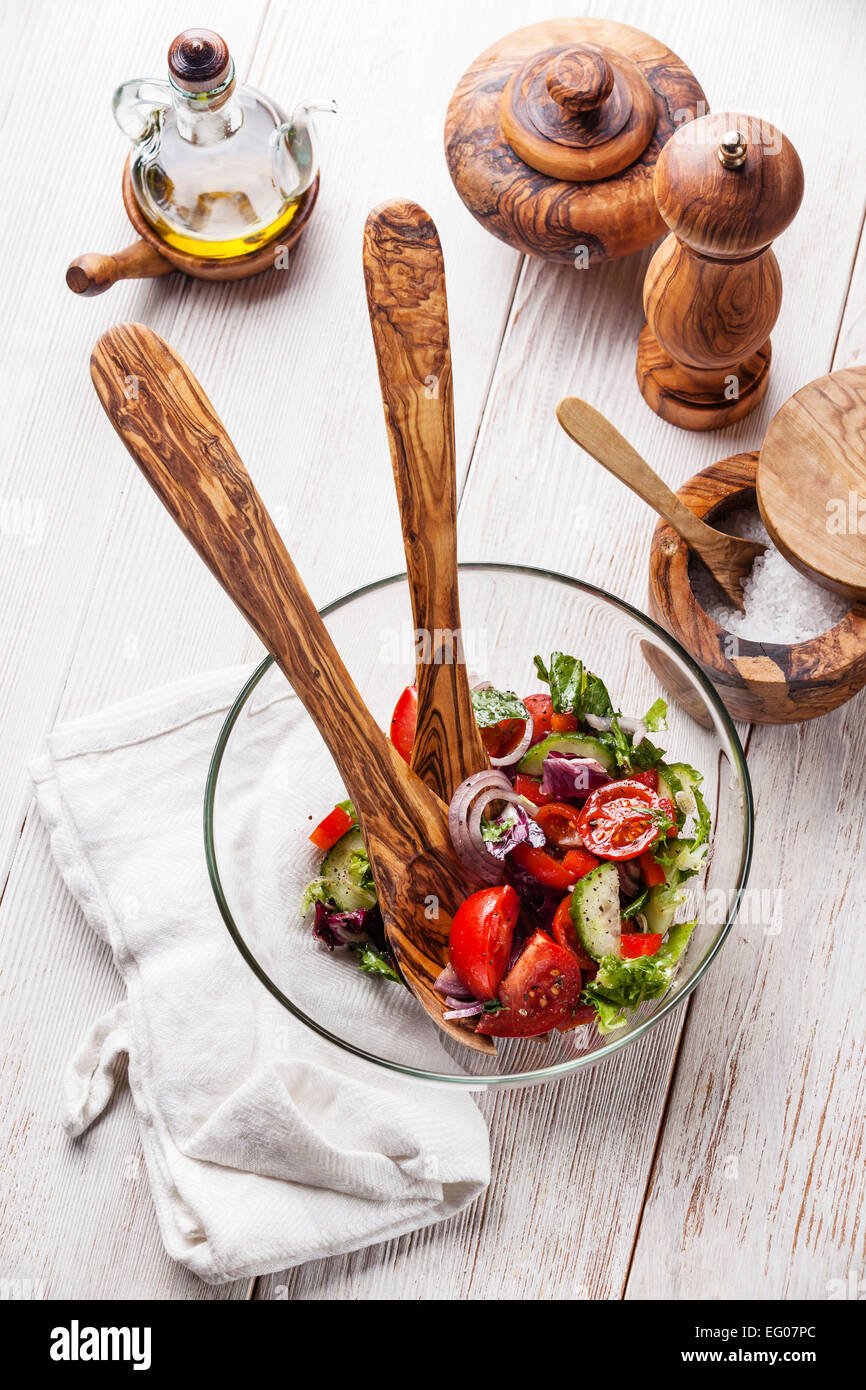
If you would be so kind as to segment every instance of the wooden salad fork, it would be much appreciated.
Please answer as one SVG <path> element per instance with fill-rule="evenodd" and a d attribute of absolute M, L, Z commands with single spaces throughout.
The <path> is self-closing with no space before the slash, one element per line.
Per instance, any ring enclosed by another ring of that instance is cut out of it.
<path fill-rule="evenodd" d="M 695 515 L 675 494 L 606 418 L 593 407 L 578 398 L 569 397 L 562 400 L 557 408 L 557 418 L 564 431 L 580 446 L 645 501 L 670 525 L 701 559 L 729 600 L 738 610 L 743 611 L 742 581 L 749 575 L 756 558 L 767 550 L 765 545 L 725 534 L 711 527 Z"/>
<path fill-rule="evenodd" d="M 447 803 L 462 780 L 489 765 L 472 707 L 463 649 L 458 590 L 456 522 L 456 483 L 453 388 L 444 263 L 437 229 L 428 214 L 411 200 L 393 199 L 378 206 L 368 216 L 364 231 L 363 261 L 369 311 L 402 527 L 417 647 L 417 727 L 410 767 Z"/>
<path fill-rule="evenodd" d="M 91 357 L 91 372 L 97 394 L 116 431 L 169 513 L 280 666 L 320 731 L 355 806 L 375 879 L 388 943 L 403 976 L 426 1011 L 443 1031 L 472 1049 L 493 1052 L 490 1041 L 443 1017 L 444 1002 L 433 987 L 447 961 L 451 921 L 462 899 L 482 886 L 457 858 L 449 837 L 445 806 L 407 766 L 368 711 L 224 427 L 194 376 L 168 344 L 146 326 L 133 323 L 113 327 L 100 337 Z"/>

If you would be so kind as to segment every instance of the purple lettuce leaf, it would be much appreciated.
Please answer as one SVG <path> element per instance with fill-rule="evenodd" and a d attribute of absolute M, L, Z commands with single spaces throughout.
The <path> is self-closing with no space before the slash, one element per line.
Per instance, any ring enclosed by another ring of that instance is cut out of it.
<path fill-rule="evenodd" d="M 520 843 L 526 843 L 538 847 L 544 846 L 545 840 L 544 832 L 521 805 L 509 805 L 501 815 L 488 823 L 502 832 L 497 839 L 485 837 L 485 844 L 489 853 L 499 861 L 504 861 L 512 849 Z"/>
<path fill-rule="evenodd" d="M 553 751 L 544 758 L 542 770 L 541 793 L 565 800 L 585 801 L 596 789 L 611 782 L 612 778 L 596 760 L 576 757 L 566 753 Z"/>
<path fill-rule="evenodd" d="M 381 949 L 385 948 L 384 926 L 378 904 L 368 908 L 349 911 L 340 910 L 334 902 L 330 900 L 326 902 L 316 901 L 313 934 L 331 951 L 337 948 L 371 942 Z"/>

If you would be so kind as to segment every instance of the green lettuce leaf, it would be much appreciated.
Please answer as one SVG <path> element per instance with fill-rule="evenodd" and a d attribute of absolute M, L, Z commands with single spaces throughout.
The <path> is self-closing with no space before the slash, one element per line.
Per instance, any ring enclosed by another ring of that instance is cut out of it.
<path fill-rule="evenodd" d="M 491 686 L 481 689 L 471 691 L 471 698 L 477 724 L 481 727 L 487 727 L 508 719 L 517 719 L 525 721 L 529 718 L 528 710 L 521 699 L 511 691 L 502 692 Z"/>
<path fill-rule="evenodd" d="M 613 955 L 604 956 L 596 976 L 583 990 L 582 1001 L 595 1007 L 599 1031 L 605 1034 L 626 1025 L 628 1014 L 646 1001 L 663 995 L 670 985 L 677 965 L 686 947 L 697 922 L 692 921 L 671 927 L 668 937 L 655 955 L 623 960 Z"/>
<path fill-rule="evenodd" d="M 358 963 L 361 969 L 367 973 L 376 974 L 397 982 L 401 982 L 400 976 L 389 963 L 383 954 L 370 945 L 365 945 L 357 949 Z"/>
<path fill-rule="evenodd" d="M 667 729 L 667 703 L 662 697 L 658 697 L 653 703 L 643 717 L 643 721 L 648 731 L 654 732 Z"/>

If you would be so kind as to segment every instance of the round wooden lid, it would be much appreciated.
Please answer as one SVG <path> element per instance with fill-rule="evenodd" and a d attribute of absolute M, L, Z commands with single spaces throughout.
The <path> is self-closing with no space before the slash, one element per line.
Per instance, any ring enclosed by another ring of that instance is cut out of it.
<path fill-rule="evenodd" d="M 529 25 L 497 41 L 478 57 L 458 83 L 448 109 L 445 131 L 446 158 L 458 193 L 471 212 L 489 231 L 522 252 L 584 266 L 622 256 L 649 244 L 665 232 L 652 192 L 652 172 L 662 147 L 678 127 L 707 111 L 705 95 L 690 70 L 662 43 L 634 27 L 605 20 L 567 18 Z"/>
<path fill-rule="evenodd" d="M 801 388 L 780 409 L 770 424 L 760 451 L 757 476 L 757 495 L 760 512 L 773 542 L 795 568 L 825 588 L 861 601 L 866 600 L 866 366 L 845 369 L 826 375 Z"/>
<path fill-rule="evenodd" d="M 541 51 L 513 73 L 502 96 L 501 129 L 511 147 L 531 167 L 554 178 L 572 181 L 607 178 L 634 162 L 650 142 L 656 123 L 655 96 L 644 74 L 630 59 L 610 48 L 588 43 L 553 46 Z"/>
<path fill-rule="evenodd" d="M 770 244 L 790 223 L 801 204 L 804 186 L 803 169 L 797 152 L 779 129 L 765 121 L 740 113 L 708 114 L 679 129 L 660 154 L 654 173 L 655 198 L 665 223 L 688 247 L 716 258 L 735 257 L 752 253 Z"/>
<path fill-rule="evenodd" d="M 213 92 L 228 80 L 232 72 L 232 62 L 226 42 L 214 31 L 196 28 L 183 31 L 173 40 L 168 52 L 168 66 L 171 79 L 176 86 L 191 93 Z"/>

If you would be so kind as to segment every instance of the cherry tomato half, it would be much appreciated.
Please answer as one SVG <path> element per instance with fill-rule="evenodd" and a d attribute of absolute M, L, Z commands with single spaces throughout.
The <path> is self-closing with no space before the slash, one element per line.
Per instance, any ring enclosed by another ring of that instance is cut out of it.
<path fill-rule="evenodd" d="M 635 859 L 660 837 L 662 820 L 670 814 L 665 803 L 642 782 L 635 779 L 626 779 L 597 789 L 588 799 L 581 813 L 578 828 L 585 847 L 602 858 L 620 860 Z"/>
<path fill-rule="evenodd" d="M 524 774 L 516 774 L 513 786 L 515 792 L 538 806 L 542 806 L 557 801 L 555 795 L 542 793 L 540 789 L 541 785 L 541 780 Z"/>
<path fill-rule="evenodd" d="M 309 836 L 312 843 L 323 852 L 329 850 L 355 823 L 352 816 L 338 804 L 319 824 Z"/>
<path fill-rule="evenodd" d="M 629 780 L 641 782 L 653 792 L 657 792 L 659 776 L 657 769 L 653 768 L 642 771 L 632 772 L 630 776 Z"/>
<path fill-rule="evenodd" d="M 580 847 L 580 839 L 578 828 L 580 813 L 577 807 L 560 802 L 550 802 L 540 808 L 535 818 L 537 823 L 544 832 L 546 838 L 556 845 L 564 847 Z"/>
<path fill-rule="evenodd" d="M 621 932 L 621 954 L 623 959 L 632 959 L 655 954 L 661 945 L 663 937 L 662 933 Z"/>
<path fill-rule="evenodd" d="M 553 919 L 551 930 L 557 943 L 574 954 L 582 971 L 592 969 L 594 963 L 583 948 L 578 938 L 574 922 L 571 915 L 571 895 L 569 894 L 560 904 Z"/>
<path fill-rule="evenodd" d="M 410 760 L 415 738 L 417 719 L 417 686 L 409 685 L 404 690 L 398 700 L 393 713 L 390 728 L 390 739 L 399 754 L 408 764 Z"/>
<path fill-rule="evenodd" d="M 530 746 L 542 741 L 551 732 L 552 710 L 552 700 L 550 695 L 539 693 L 524 698 L 523 702 L 532 718 L 533 722 L 533 732 Z"/>
<path fill-rule="evenodd" d="M 571 1024 L 573 1013 L 578 1006 L 582 986 L 580 968 L 574 955 L 540 931 L 536 931 L 499 987 L 499 999 L 507 1007 L 499 1012 L 482 1015 L 476 1031 L 482 1034 L 496 1036 L 536 1036 Z"/>
<path fill-rule="evenodd" d="M 495 758 L 501 758 L 507 756 L 516 747 L 524 733 L 526 725 L 524 720 L 506 719 L 495 724 L 480 728 L 482 741 L 489 756 Z"/>
<path fill-rule="evenodd" d="M 519 909 L 519 898 L 513 886 L 505 885 L 483 889 L 471 895 L 461 904 L 453 920 L 450 937 L 450 962 L 461 981 L 478 999 L 493 1000 L 506 970 Z"/>

